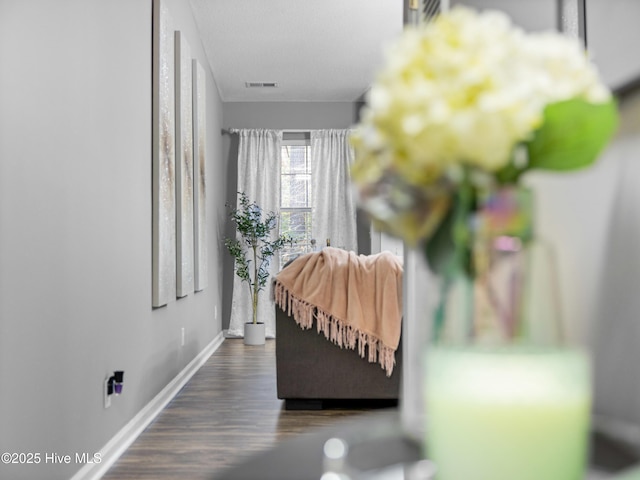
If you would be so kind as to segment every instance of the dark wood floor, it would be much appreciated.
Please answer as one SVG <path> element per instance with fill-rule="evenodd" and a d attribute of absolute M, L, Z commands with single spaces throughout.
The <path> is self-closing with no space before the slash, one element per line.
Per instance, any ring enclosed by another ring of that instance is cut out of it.
<path fill-rule="evenodd" d="M 269 339 L 265 346 L 245 346 L 241 339 L 227 339 L 195 375 L 179 394 L 104 476 L 103 480 L 161 479 L 210 479 L 215 477 L 215 472 L 241 461 L 249 455 L 267 449 L 286 437 L 306 432 L 313 428 L 328 425 L 340 419 L 364 413 L 364 410 L 331 409 L 318 411 L 286 411 L 282 401 L 276 398 L 275 357 L 275 341 Z"/>

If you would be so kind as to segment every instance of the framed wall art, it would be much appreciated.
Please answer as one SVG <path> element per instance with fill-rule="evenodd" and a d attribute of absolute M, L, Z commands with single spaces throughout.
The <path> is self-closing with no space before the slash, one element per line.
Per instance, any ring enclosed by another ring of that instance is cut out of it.
<path fill-rule="evenodd" d="M 175 31 L 175 38 L 175 98 L 176 102 L 175 107 L 176 118 L 175 127 L 176 146 L 175 150 L 176 170 L 176 207 L 177 271 L 176 281 L 177 285 L 177 296 L 182 297 L 194 292 L 194 199 L 193 190 L 194 186 L 193 133 L 192 61 L 190 47 L 186 40 L 180 31 Z"/>
<path fill-rule="evenodd" d="M 207 255 L 206 230 L 206 145 L 206 78 L 204 69 L 195 58 L 192 62 L 193 68 L 193 154 L 194 166 L 193 170 L 194 221 L 194 287 L 196 291 L 202 291 L 207 285 L 208 271 L 207 264 L 208 260 Z"/>
<path fill-rule="evenodd" d="M 163 0 L 153 0 L 153 68 L 152 107 L 153 113 L 152 144 L 152 306 L 157 307 L 165 305 L 176 298 L 176 213 L 175 190 L 175 72 L 174 35 L 173 22 Z"/>

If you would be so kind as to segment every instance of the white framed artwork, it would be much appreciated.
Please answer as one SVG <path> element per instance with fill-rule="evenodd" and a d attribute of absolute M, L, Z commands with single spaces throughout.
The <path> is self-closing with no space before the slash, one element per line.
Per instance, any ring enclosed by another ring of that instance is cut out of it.
<path fill-rule="evenodd" d="M 194 292 L 194 235 L 193 154 L 193 109 L 192 86 L 192 64 L 190 46 L 180 31 L 175 31 L 175 131 L 176 145 L 175 150 L 176 172 L 176 252 L 177 256 L 176 293 L 177 297 L 182 297 Z"/>
<path fill-rule="evenodd" d="M 206 203 L 206 78 L 204 69 L 197 60 L 193 59 L 192 63 L 193 79 L 193 157 L 194 161 L 193 176 L 194 218 L 194 291 L 201 291 L 207 286 L 208 270 L 207 266 Z"/>
<path fill-rule="evenodd" d="M 159 307 L 165 305 L 176 298 L 176 210 L 175 187 L 175 63 L 173 22 L 163 0 L 153 0 L 153 80 L 152 175 L 152 307 Z"/>

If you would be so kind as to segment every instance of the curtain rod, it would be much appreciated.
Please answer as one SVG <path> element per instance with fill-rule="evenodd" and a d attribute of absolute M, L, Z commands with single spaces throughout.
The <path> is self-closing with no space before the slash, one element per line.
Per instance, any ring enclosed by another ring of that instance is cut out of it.
<path fill-rule="evenodd" d="M 310 133 L 314 131 L 327 130 L 345 130 L 352 131 L 354 128 L 331 128 L 319 129 L 270 129 L 275 130 L 281 131 L 284 135 L 284 133 Z M 233 128 L 222 128 L 221 131 L 222 134 L 236 134 L 243 130 L 249 130 L 251 129 Z M 262 130 L 268 130 L 267 128 Z"/>
<path fill-rule="evenodd" d="M 310 132 L 314 130 L 320 130 L 318 129 L 271 129 L 274 130 L 279 130 L 283 132 L 284 133 L 306 133 Z M 222 128 L 221 132 L 224 134 L 232 134 L 237 133 L 241 130 L 245 130 L 244 129 L 234 128 Z"/>

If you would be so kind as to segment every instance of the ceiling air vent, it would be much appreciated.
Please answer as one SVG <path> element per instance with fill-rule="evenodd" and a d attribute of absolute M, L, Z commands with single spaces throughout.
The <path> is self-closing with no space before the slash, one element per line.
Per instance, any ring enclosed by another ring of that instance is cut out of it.
<path fill-rule="evenodd" d="M 275 88 L 278 86 L 277 82 L 245 82 L 245 86 L 248 88 Z"/>

